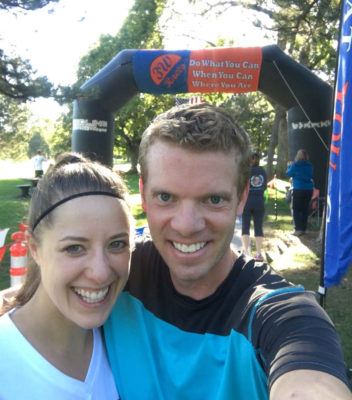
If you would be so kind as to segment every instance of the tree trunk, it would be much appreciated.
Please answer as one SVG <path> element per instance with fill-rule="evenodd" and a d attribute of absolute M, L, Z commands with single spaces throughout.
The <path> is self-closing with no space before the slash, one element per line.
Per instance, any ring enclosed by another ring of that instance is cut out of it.
<path fill-rule="evenodd" d="M 137 169 L 138 162 L 138 158 L 139 150 L 138 146 L 136 147 L 130 148 L 130 153 L 131 167 L 129 171 L 129 173 L 134 173 L 134 174 L 138 173 L 138 167 Z"/>
<path fill-rule="evenodd" d="M 286 173 L 288 157 L 288 133 L 287 114 L 285 110 L 281 108 L 281 110 L 278 110 L 279 115 L 278 120 L 279 118 L 278 141 L 278 146 L 277 163 L 276 170 L 277 178 L 282 179 L 286 179 Z"/>
<path fill-rule="evenodd" d="M 276 168 L 273 164 L 273 160 L 276 146 L 277 146 L 278 140 L 279 122 L 280 122 L 279 118 L 279 114 L 278 110 L 279 106 L 275 105 L 274 106 L 275 112 L 275 116 L 273 124 L 272 131 L 268 148 L 267 164 L 267 168 L 266 170 L 268 178 L 268 180 L 271 180 L 276 172 Z"/>

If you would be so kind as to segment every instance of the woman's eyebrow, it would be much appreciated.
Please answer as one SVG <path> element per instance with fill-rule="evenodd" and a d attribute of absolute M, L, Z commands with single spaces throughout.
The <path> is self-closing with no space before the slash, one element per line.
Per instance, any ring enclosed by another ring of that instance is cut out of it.
<path fill-rule="evenodd" d="M 64 237 L 59 240 L 60 242 L 68 240 L 74 240 L 84 242 L 88 242 L 89 240 L 89 238 L 83 237 L 81 236 L 69 235 Z M 125 232 L 120 232 L 112 235 L 109 239 L 113 239 L 124 238 L 129 236 L 129 232 L 127 231 L 123 231 Z"/>
<path fill-rule="evenodd" d="M 68 240 L 76 240 L 84 242 L 88 241 L 89 240 L 85 237 L 72 235 L 69 235 L 64 237 L 59 240 L 60 242 Z"/>

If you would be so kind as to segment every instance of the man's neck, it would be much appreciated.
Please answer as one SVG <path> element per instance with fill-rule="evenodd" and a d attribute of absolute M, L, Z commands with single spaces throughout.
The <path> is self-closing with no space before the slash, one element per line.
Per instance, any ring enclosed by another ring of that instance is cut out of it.
<path fill-rule="evenodd" d="M 170 274 L 172 282 L 176 291 L 181 294 L 192 298 L 195 300 L 201 300 L 206 298 L 212 295 L 224 281 L 227 277 L 231 271 L 236 260 L 237 260 L 238 256 L 232 248 L 228 251 L 219 264 L 219 266 L 213 268 L 204 278 L 192 281 L 193 280 L 183 281 L 181 282 L 173 277 L 171 273 Z"/>

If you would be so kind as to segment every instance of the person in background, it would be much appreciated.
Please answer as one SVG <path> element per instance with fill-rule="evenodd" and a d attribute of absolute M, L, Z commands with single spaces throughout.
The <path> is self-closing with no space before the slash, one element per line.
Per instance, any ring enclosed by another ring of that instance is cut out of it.
<path fill-rule="evenodd" d="M 262 253 L 263 233 L 263 222 L 265 210 L 265 205 L 264 192 L 267 187 L 267 177 L 265 169 L 259 165 L 260 157 L 258 153 L 253 153 L 251 159 L 250 181 L 248 198 L 242 214 L 242 249 L 245 254 L 248 254 L 250 237 L 249 237 L 251 218 L 253 218 L 256 253 L 255 259 L 259 262 L 264 260 Z"/>
<path fill-rule="evenodd" d="M 248 135 L 225 110 L 205 103 L 175 107 L 158 116 L 143 134 L 140 146 L 139 160 L 141 173 L 140 188 L 143 208 L 146 212 L 151 238 L 145 234 L 138 240 L 132 256 L 129 280 L 104 326 L 104 333 L 110 362 L 122 400 L 230 400 L 286 400 L 291 399 L 328 400 L 352 400 L 341 346 L 336 330 L 326 313 L 318 304 L 313 293 L 288 282 L 266 264 L 247 257 L 231 247 L 236 217 L 241 214 L 247 198 L 250 173 L 251 145 Z"/>
<path fill-rule="evenodd" d="M 35 177 L 37 178 L 41 178 L 43 175 L 43 162 L 48 160 L 47 159 L 47 158 L 42 155 L 40 150 L 38 150 L 36 155 L 33 159 L 34 166 L 35 172 Z"/>
<path fill-rule="evenodd" d="M 307 228 L 308 217 L 309 213 L 309 207 L 313 192 L 314 186 L 312 177 L 313 175 L 313 166 L 309 160 L 308 152 L 304 149 L 298 150 L 293 163 L 288 166 L 286 173 L 288 177 L 292 178 L 292 185 L 293 189 L 292 194 L 292 212 L 294 227 L 294 234 L 298 236 L 304 235 Z"/>
<path fill-rule="evenodd" d="M 0 398 L 4 400 L 25 399 L 75 400 L 79 399 L 116 400 L 119 396 L 108 361 L 100 327 L 107 318 L 128 277 L 129 271 L 133 226 L 131 213 L 127 200 L 127 188 L 117 174 L 97 163 L 93 163 L 76 154 L 63 154 L 51 171 L 40 180 L 32 196 L 29 214 L 27 237 L 28 245 L 32 258 L 24 284 L 10 301 L 5 301 L 0 310 Z"/>

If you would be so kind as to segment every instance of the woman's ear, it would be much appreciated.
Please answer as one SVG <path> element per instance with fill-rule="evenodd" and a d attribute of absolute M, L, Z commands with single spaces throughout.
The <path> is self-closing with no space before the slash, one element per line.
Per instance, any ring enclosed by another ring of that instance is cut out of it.
<path fill-rule="evenodd" d="M 27 244 L 29 250 L 32 257 L 36 263 L 38 265 L 39 265 L 38 246 L 37 242 L 33 235 L 27 231 L 25 233 L 25 237 Z"/>
<path fill-rule="evenodd" d="M 140 177 L 139 181 L 139 185 L 141 198 L 142 208 L 145 213 L 146 211 L 146 204 L 144 198 L 144 189 L 142 177 Z"/>

